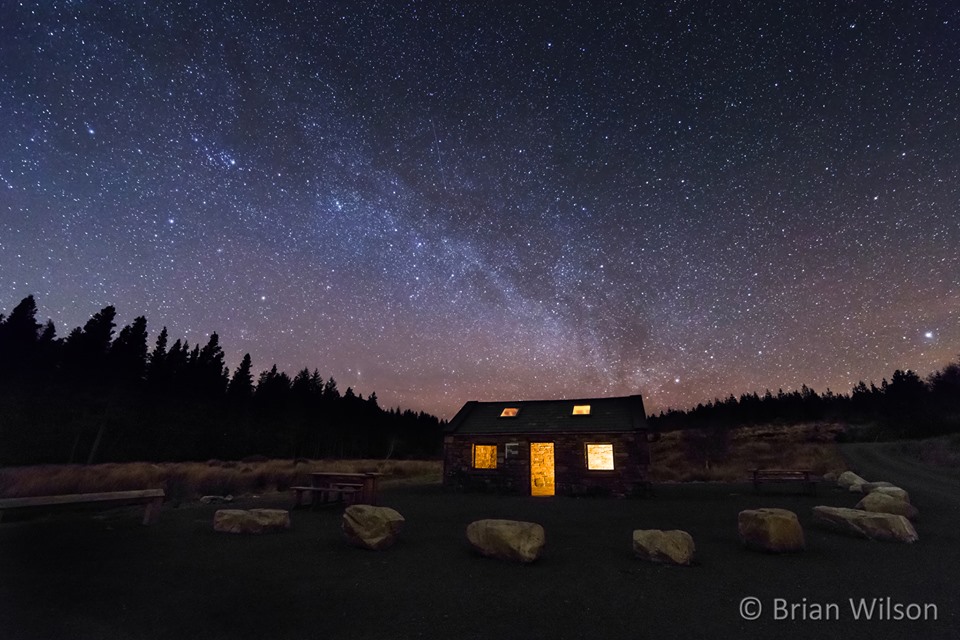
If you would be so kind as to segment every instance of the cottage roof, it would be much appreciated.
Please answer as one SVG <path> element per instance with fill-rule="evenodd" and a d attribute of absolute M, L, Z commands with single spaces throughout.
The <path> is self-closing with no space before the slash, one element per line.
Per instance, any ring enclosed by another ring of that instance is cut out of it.
<path fill-rule="evenodd" d="M 447 426 L 446 433 L 455 434 L 594 433 L 642 430 L 647 428 L 642 398 L 639 394 L 622 397 L 486 402 L 471 401 L 466 403 Z M 573 415 L 573 407 L 588 404 L 590 408 L 588 415 Z M 518 409 L 514 417 L 502 417 L 504 409 Z"/>

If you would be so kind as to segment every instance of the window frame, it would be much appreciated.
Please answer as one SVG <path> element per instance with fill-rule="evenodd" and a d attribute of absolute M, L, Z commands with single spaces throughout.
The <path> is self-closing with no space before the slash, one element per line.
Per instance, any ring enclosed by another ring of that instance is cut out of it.
<path fill-rule="evenodd" d="M 616 471 L 615 452 L 615 447 L 613 442 L 584 442 L 584 460 L 586 470 L 592 472 L 611 472 Z M 610 447 L 610 468 L 592 468 L 590 465 L 590 446 L 601 447 Z"/>
<path fill-rule="evenodd" d="M 498 467 L 498 453 L 497 449 L 498 445 L 495 443 L 471 443 L 471 469 L 477 471 L 487 471 L 496 470 Z M 492 458 L 493 466 L 477 466 L 477 447 L 493 448 L 493 456 Z"/>
<path fill-rule="evenodd" d="M 499 418 L 515 418 L 518 416 L 520 409 L 519 407 L 504 407 L 500 414 Z"/>
<path fill-rule="evenodd" d="M 580 417 L 590 416 L 592 411 L 592 406 L 589 404 L 574 404 L 572 409 L 571 416 L 575 416 Z"/>

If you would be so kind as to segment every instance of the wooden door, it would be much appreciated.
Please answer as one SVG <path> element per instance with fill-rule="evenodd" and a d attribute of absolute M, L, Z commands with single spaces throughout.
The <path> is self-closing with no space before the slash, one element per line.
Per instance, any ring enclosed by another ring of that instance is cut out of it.
<path fill-rule="evenodd" d="M 554 442 L 543 443 L 535 443 L 531 442 L 530 447 L 531 496 L 554 496 L 555 490 Z"/>

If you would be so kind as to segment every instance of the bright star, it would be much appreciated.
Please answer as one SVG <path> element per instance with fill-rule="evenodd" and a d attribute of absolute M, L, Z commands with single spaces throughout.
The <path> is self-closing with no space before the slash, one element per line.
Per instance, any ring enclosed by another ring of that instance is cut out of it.
<path fill-rule="evenodd" d="M 927 339 L 931 339 L 934 337 L 934 333 L 932 331 L 928 331 L 924 333 L 924 337 Z"/>

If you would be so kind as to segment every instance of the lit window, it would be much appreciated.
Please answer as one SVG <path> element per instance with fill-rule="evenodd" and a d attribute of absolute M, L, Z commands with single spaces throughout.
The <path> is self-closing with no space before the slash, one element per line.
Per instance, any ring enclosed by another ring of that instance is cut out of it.
<path fill-rule="evenodd" d="M 508 407 L 503 409 L 500 415 L 501 418 L 512 417 L 517 417 L 519 410 L 519 408 L 512 407 Z"/>
<path fill-rule="evenodd" d="M 590 415 L 591 405 L 574 405 L 572 415 Z"/>
<path fill-rule="evenodd" d="M 474 445 L 473 458 L 474 468 L 485 469 L 494 469 L 497 465 L 497 458 L 496 445 Z"/>
<path fill-rule="evenodd" d="M 614 470 L 613 444 L 586 444 L 587 464 L 587 468 L 591 470 Z"/>

